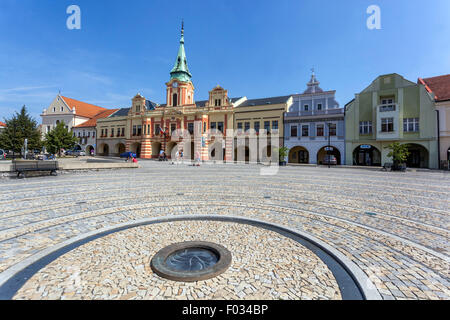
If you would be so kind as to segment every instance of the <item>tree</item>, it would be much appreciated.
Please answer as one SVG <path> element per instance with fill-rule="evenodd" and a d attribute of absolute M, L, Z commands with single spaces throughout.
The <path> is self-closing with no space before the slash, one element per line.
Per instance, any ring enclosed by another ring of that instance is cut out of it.
<path fill-rule="evenodd" d="M 68 130 L 63 122 L 59 122 L 55 128 L 46 134 L 45 139 L 45 146 L 50 153 L 54 154 L 58 153 L 59 156 L 61 156 L 61 149 L 68 149 L 73 148 L 77 140 L 73 135 L 71 131 Z"/>
<path fill-rule="evenodd" d="M 284 163 L 285 162 L 285 158 L 288 156 L 289 148 L 288 148 L 284 146 L 280 148 L 276 148 L 276 150 L 274 151 L 278 152 L 279 156 L 279 159 L 280 163 Z"/>
<path fill-rule="evenodd" d="M 14 116 L 9 119 L 5 119 L 6 127 L 0 135 L 0 148 L 13 151 L 15 153 L 22 154 L 22 148 L 23 148 L 25 139 L 28 139 L 28 150 L 40 150 L 42 146 L 41 134 L 38 128 L 37 121 L 29 115 L 25 106 L 21 108 L 20 114 L 16 112 Z"/>
<path fill-rule="evenodd" d="M 394 166 L 398 165 L 405 162 L 407 159 L 410 153 L 409 153 L 407 145 L 402 145 L 398 142 L 395 142 L 384 148 L 391 150 L 388 154 L 387 157 L 392 158 L 393 160 Z"/>

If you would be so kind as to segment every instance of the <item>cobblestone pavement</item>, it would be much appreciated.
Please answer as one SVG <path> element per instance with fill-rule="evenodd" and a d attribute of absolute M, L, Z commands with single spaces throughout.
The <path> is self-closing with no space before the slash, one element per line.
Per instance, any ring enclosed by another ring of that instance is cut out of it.
<path fill-rule="evenodd" d="M 199 221 L 191 222 L 184 221 L 138 227 L 115 233 L 93 241 L 76 249 L 56 260 L 36 274 L 16 295 L 14 299 L 189 299 L 224 299 L 228 300 L 249 299 L 341 299 L 338 285 L 328 267 L 312 252 L 293 240 L 284 237 L 277 233 L 246 225 L 231 223 Z M 179 242 L 200 240 L 219 243 L 227 248 L 232 254 L 232 264 L 226 272 L 213 279 L 191 283 L 181 283 L 160 278 L 150 270 L 150 260 L 158 251 L 168 245 Z"/>
<path fill-rule="evenodd" d="M 55 177 L 39 177 L 20 180 L 0 179 L 0 273 L 31 255 L 81 234 L 113 225 L 145 218 L 172 215 L 208 214 L 242 216 L 283 225 L 310 234 L 332 246 L 350 259 L 368 275 L 384 299 L 450 299 L 449 270 L 450 174 L 441 172 L 418 172 L 398 173 L 338 168 L 292 167 L 281 168 L 276 176 L 260 176 L 260 165 L 207 165 L 192 167 L 186 165 L 172 166 L 167 163 L 141 161 L 142 168 L 110 171 L 90 171 L 66 174 Z M 81 247 L 68 255 L 75 258 Z M 172 291 L 173 299 L 179 294 Z"/>

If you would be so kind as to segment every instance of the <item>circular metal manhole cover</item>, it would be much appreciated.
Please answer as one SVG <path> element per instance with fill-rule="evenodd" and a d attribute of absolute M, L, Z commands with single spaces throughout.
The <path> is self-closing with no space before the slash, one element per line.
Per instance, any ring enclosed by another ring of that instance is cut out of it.
<path fill-rule="evenodd" d="M 166 247 L 159 251 L 153 258 L 151 262 L 151 267 L 153 271 L 161 277 L 174 281 L 191 282 L 205 280 L 216 277 L 227 270 L 231 264 L 232 257 L 230 252 L 224 247 L 215 243 L 195 241 L 188 241 L 174 244 Z"/>

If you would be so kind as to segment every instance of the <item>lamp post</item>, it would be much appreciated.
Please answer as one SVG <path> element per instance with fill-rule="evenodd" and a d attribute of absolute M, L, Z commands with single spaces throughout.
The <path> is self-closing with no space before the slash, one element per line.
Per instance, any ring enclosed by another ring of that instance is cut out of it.
<path fill-rule="evenodd" d="M 330 127 L 331 124 L 329 122 L 327 123 L 328 129 L 328 139 L 327 156 L 328 164 L 328 168 L 331 168 L 330 163 L 330 151 L 331 145 L 330 147 L 331 142 L 331 138 Z"/>

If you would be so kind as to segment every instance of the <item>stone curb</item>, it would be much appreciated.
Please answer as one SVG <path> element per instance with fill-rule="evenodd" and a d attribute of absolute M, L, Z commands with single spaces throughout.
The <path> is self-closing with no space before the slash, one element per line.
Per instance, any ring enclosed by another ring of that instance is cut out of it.
<path fill-rule="evenodd" d="M 340 252 L 323 241 L 303 231 L 295 230 L 281 225 L 250 218 L 246 218 L 235 216 L 207 215 L 203 215 L 175 216 L 167 216 L 141 219 L 103 228 L 80 235 L 49 248 L 43 250 L 36 254 L 31 256 L 12 266 L 0 274 L 0 287 L 1 287 L 20 272 L 45 257 L 55 252 L 75 243 L 103 233 L 110 233 L 154 223 L 199 220 L 206 220 L 252 223 L 272 227 L 292 234 L 302 238 L 312 243 L 333 257 L 353 278 L 366 300 L 383 300 L 373 283 L 363 271 L 352 261 Z"/>

